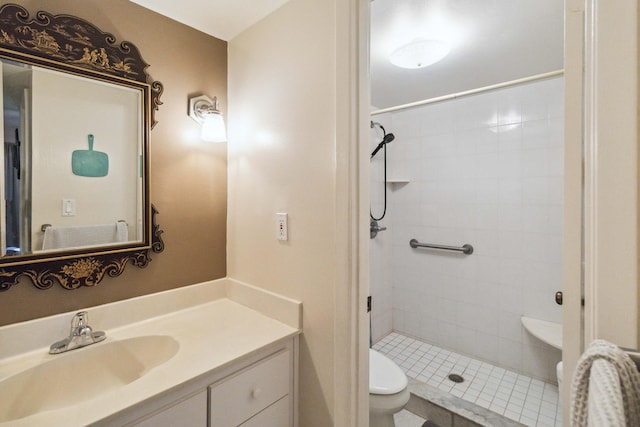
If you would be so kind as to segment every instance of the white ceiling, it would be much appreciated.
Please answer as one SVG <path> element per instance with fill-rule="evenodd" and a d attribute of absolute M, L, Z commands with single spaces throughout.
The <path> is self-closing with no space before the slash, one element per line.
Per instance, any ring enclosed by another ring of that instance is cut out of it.
<path fill-rule="evenodd" d="M 220 39 L 228 41 L 266 16 L 287 2 L 289 0 L 129 0 L 135 3 Z"/>
<path fill-rule="evenodd" d="M 371 3 L 371 56 L 372 104 L 379 109 L 454 93 L 556 70 L 563 69 L 563 43 L 564 11 L 563 0 L 376 0 Z M 410 70 L 394 67 L 387 58 L 396 48 L 420 37 L 450 40 L 453 45 L 451 52 L 440 62 L 423 68 Z"/>
<path fill-rule="evenodd" d="M 371 54 L 372 104 L 378 108 L 384 108 L 485 86 L 556 70 L 563 68 L 563 0 L 376 0 L 371 2 Z M 283 0 L 130 0 L 145 7 L 221 39 L 228 41 L 287 2 Z M 451 53 L 440 62 L 424 68 L 409 70 L 398 68 L 390 64 L 388 56 L 396 48 L 419 37 L 426 38 L 446 38 L 454 44 Z"/>

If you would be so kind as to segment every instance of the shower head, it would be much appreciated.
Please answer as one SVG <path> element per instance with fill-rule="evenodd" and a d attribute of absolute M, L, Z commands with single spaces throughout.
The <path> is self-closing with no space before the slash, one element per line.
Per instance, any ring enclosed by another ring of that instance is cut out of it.
<path fill-rule="evenodd" d="M 382 147 L 391 142 L 395 139 L 395 137 L 393 133 L 385 133 L 383 137 L 383 139 L 377 146 L 372 153 L 369 159 L 373 159 L 373 158 L 378 152 Z M 384 133 L 384 129 L 383 127 L 383 131 Z"/>

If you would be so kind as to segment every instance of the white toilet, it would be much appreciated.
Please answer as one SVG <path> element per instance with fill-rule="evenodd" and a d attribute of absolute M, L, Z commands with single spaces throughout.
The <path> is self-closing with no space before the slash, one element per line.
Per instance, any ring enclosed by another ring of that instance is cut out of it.
<path fill-rule="evenodd" d="M 369 353 L 370 357 L 369 370 L 369 405 L 370 427 L 395 427 L 393 416 L 396 412 L 400 411 L 408 402 L 410 395 L 407 387 L 408 383 L 407 377 L 401 369 L 391 360 L 377 351 L 370 349 Z"/>

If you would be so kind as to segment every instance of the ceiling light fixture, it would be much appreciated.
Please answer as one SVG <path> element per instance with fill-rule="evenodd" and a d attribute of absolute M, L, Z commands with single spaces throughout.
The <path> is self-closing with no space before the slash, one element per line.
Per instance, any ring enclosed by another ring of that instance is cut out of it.
<path fill-rule="evenodd" d="M 450 44 L 442 40 L 420 39 L 416 39 L 411 42 L 400 47 L 393 52 L 389 59 L 392 64 L 398 67 L 409 69 L 416 69 L 425 67 L 433 64 L 441 60 L 449 54 L 451 49 Z"/>

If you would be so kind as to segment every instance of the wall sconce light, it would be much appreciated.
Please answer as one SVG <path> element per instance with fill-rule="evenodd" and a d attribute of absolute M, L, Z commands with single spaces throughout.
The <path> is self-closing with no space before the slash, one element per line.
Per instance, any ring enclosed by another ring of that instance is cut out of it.
<path fill-rule="evenodd" d="M 213 142 L 225 142 L 227 138 L 224 121 L 221 113 L 218 109 L 217 96 L 212 99 L 205 95 L 189 98 L 189 116 L 201 125 L 201 138 L 206 141 Z"/>

